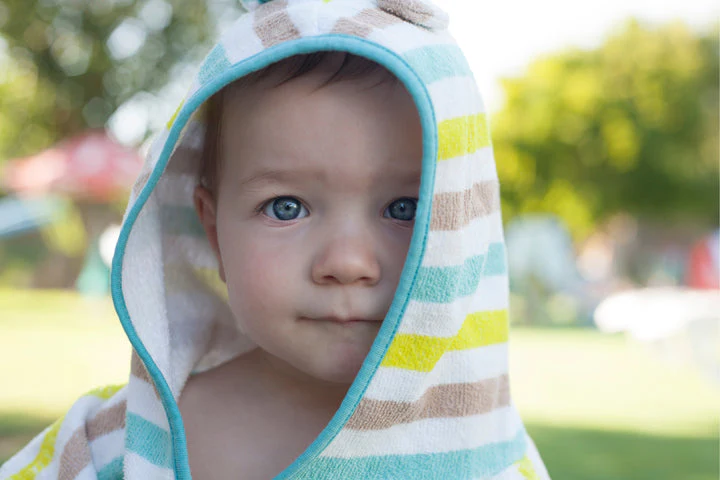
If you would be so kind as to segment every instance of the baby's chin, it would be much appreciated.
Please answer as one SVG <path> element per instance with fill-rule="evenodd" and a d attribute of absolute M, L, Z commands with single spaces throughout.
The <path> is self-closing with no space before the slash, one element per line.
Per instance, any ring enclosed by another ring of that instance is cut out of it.
<path fill-rule="evenodd" d="M 312 377 L 320 381 L 349 386 L 355 379 L 363 364 L 370 349 L 369 344 L 366 350 L 365 347 L 361 350 L 335 352 L 319 362 L 315 362 L 312 366 L 308 366 L 307 374 Z"/>

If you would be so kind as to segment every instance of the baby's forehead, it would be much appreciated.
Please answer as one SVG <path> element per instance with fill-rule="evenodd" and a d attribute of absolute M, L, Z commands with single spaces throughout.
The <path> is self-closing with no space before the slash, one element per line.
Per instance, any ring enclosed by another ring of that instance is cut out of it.
<path fill-rule="evenodd" d="M 258 98 L 277 89 L 302 91 L 307 94 L 344 82 L 351 82 L 358 88 L 368 88 L 385 82 L 400 83 L 394 75 L 383 66 L 364 57 L 337 51 L 322 51 L 309 54 L 292 56 L 271 64 L 234 81 L 223 89 L 224 97 L 230 101 L 238 97 Z"/>

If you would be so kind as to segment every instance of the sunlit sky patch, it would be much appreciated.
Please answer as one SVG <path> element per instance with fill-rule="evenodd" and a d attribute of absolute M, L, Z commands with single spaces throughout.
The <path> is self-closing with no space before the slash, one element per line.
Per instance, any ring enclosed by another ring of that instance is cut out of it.
<path fill-rule="evenodd" d="M 628 18 L 633 17 L 645 22 L 662 23 L 676 19 L 684 21 L 696 28 L 706 28 L 720 16 L 720 3 L 716 0 L 544 0 L 540 1 L 520 0 L 482 1 L 458 0 L 436 0 L 437 4 L 447 10 L 451 19 L 450 28 L 462 46 L 471 64 L 489 109 L 496 110 L 502 105 L 502 97 L 498 82 L 501 77 L 519 74 L 534 57 L 571 46 L 590 47 L 597 46 L 607 34 L 622 25 Z"/>

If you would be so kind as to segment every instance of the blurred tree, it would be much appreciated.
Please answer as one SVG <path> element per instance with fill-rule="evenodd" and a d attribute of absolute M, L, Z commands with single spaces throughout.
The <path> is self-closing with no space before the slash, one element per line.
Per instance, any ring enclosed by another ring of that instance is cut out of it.
<path fill-rule="evenodd" d="M 237 1 L 231 0 L 212 0 L 208 2 L 191 0 L 0 0 L 0 161 L 34 153 L 60 140 L 88 128 L 103 127 L 111 116 L 121 105 L 139 92 L 156 93 L 176 73 L 176 68 L 184 62 L 195 61 L 205 50 L 214 36 L 218 12 Z"/>
<path fill-rule="evenodd" d="M 571 50 L 544 57 L 533 62 L 522 77 L 503 80 L 506 103 L 493 120 L 494 140 L 505 215 L 511 217 L 523 213 L 543 211 L 555 213 L 565 220 L 576 238 L 585 236 L 597 222 L 617 212 L 624 212 L 644 218 L 672 221 L 681 217 L 715 225 L 718 217 L 718 80 L 719 72 L 718 25 L 705 34 L 697 33 L 680 22 L 651 28 L 632 20 L 595 50 Z"/>
<path fill-rule="evenodd" d="M 90 128 L 105 127 L 114 113 L 135 102 L 153 105 L 168 83 L 175 82 L 204 54 L 223 23 L 235 19 L 239 1 L 233 0 L 0 0 L 0 166 L 9 159 L 31 155 Z M 8 274 L 0 277 L 0 283 L 56 287 L 72 286 L 82 261 L 83 251 L 98 233 L 96 228 L 117 220 L 120 210 L 117 205 L 78 202 L 68 210 L 83 220 L 78 225 L 86 230 L 84 237 L 78 239 L 76 229 L 45 229 L 42 236 L 30 232 L 15 242 L 0 244 L 0 269 Z M 133 141 L 140 142 L 149 134 L 152 127 L 146 123 L 135 128 L 139 133 Z M 72 252 L 62 246 L 69 244 L 76 245 Z M 32 277 L 22 273 L 35 271 Z M 143 123 L 135 117 L 131 122 Z"/>

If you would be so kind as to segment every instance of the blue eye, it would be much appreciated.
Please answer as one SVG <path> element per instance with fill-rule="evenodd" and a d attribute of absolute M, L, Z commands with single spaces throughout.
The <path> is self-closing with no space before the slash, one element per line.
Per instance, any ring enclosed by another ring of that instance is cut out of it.
<path fill-rule="evenodd" d="M 400 199 L 393 201 L 386 209 L 384 213 L 384 217 L 404 221 L 412 221 L 415 217 L 417 206 L 417 199 L 409 198 L 400 198 Z"/>
<path fill-rule="evenodd" d="M 271 218 L 283 221 L 288 221 L 293 220 L 307 216 L 308 214 L 307 210 L 300 200 L 293 197 L 278 197 L 269 202 L 264 209 L 264 213 Z"/>

